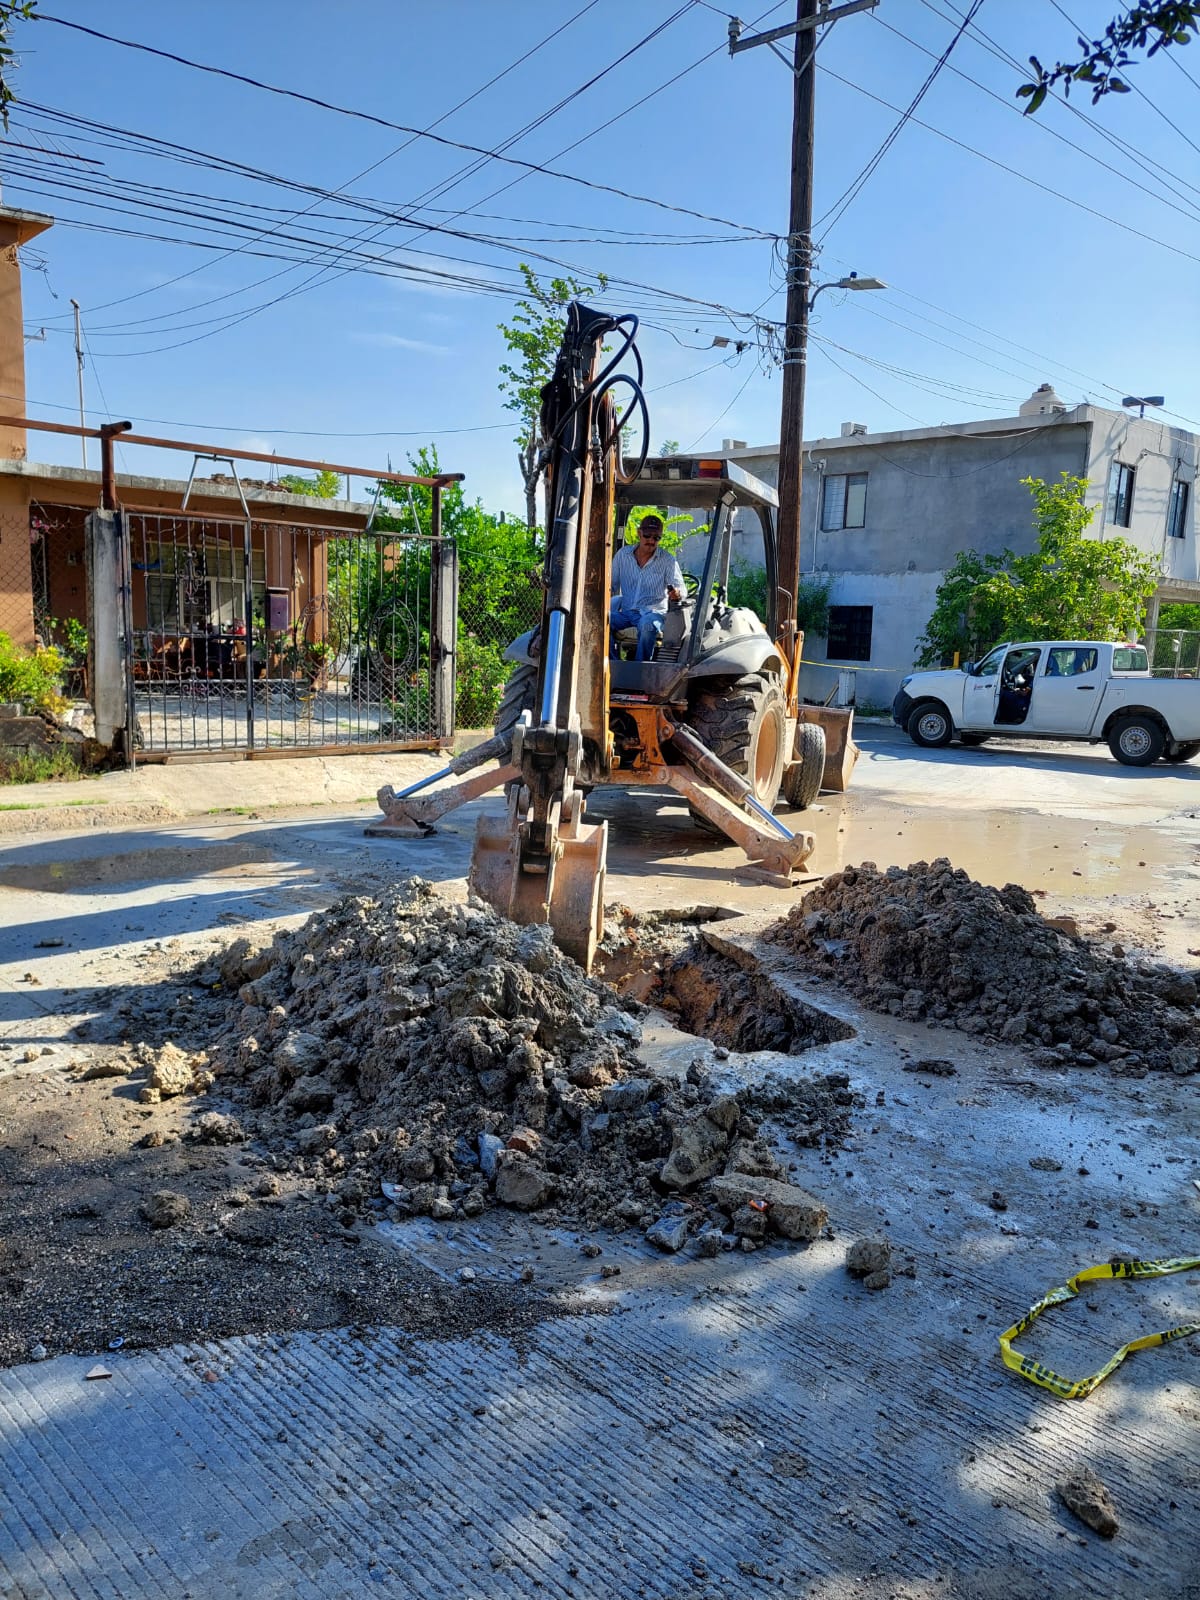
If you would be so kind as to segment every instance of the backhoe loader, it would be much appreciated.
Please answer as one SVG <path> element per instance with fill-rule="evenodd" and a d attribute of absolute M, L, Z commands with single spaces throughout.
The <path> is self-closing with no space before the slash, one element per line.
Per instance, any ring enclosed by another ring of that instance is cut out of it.
<path fill-rule="evenodd" d="M 491 739 L 399 793 L 387 784 L 377 792 L 382 817 L 365 831 L 370 835 L 429 833 L 444 813 L 497 787 L 506 790 L 506 814 L 479 817 L 469 878 L 471 888 L 513 921 L 549 924 L 559 945 L 589 971 L 603 928 L 607 822 L 586 822 L 587 793 L 599 786 L 668 786 L 684 796 L 697 823 L 736 842 L 767 881 L 788 883 L 814 852 L 813 834 L 792 830 L 773 814 L 780 793 L 797 810 L 810 804 L 821 787 L 844 789 L 857 752 L 850 738 L 852 712 L 798 706 L 797 687 L 803 638 L 795 623 L 795 574 L 778 573 L 774 491 L 725 459 L 659 458 L 647 466 L 648 425 L 634 315 L 616 316 L 572 302 L 552 379 L 543 392 L 541 430 L 549 509 L 541 625 L 508 648 L 514 664 Z M 620 634 L 610 656 L 609 604 L 612 559 L 631 508 L 651 502 L 709 515 L 701 571 L 688 578 L 686 597 L 671 604 L 652 660 L 624 660 Z M 767 618 L 727 601 L 736 514 L 755 518 L 763 538 Z M 635 411 L 644 423 L 642 458 L 626 470 L 620 432 Z M 615 399 L 623 386 L 633 397 L 620 418 Z"/>

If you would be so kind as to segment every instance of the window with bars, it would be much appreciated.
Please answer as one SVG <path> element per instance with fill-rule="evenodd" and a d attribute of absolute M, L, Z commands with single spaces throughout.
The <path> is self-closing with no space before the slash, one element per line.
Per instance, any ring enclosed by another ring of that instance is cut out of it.
<path fill-rule="evenodd" d="M 245 621 L 242 571 L 243 551 L 229 544 L 217 543 L 189 546 L 163 543 L 148 548 L 145 587 L 147 628 L 154 633 L 187 633 Z M 252 585 L 255 609 L 258 613 L 265 598 L 265 556 L 262 550 L 252 551 Z"/>
<path fill-rule="evenodd" d="M 1115 525 L 1128 528 L 1131 524 L 1131 516 L 1135 474 L 1134 467 L 1114 460 L 1111 467 L 1108 489 L 1108 521 Z"/>
<path fill-rule="evenodd" d="M 826 656 L 829 661 L 869 661 L 872 647 L 873 606 L 842 605 L 829 607 Z"/>
<path fill-rule="evenodd" d="M 1177 478 L 1173 481 L 1169 503 L 1167 525 L 1168 537 L 1182 539 L 1186 536 L 1186 529 L 1190 484 L 1185 480 Z"/>
<path fill-rule="evenodd" d="M 823 530 L 832 531 L 864 527 L 867 484 L 868 473 L 827 476 L 823 481 L 821 526 Z"/>

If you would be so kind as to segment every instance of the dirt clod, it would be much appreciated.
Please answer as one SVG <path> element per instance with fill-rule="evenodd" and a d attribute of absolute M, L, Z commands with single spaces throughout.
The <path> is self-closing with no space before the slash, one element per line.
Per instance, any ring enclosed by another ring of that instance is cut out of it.
<path fill-rule="evenodd" d="M 171 1191 L 163 1190 L 149 1196 L 141 1205 L 141 1213 L 152 1228 L 167 1228 L 186 1221 L 191 1216 L 191 1206 L 186 1197 Z"/>
<path fill-rule="evenodd" d="M 1200 1012 L 1195 978 L 1159 964 L 1121 960 L 1112 947 L 1096 946 L 1043 918 L 1027 890 L 1012 883 L 999 890 L 981 884 L 943 858 L 882 871 L 871 862 L 829 876 L 770 935 L 791 950 L 800 964 L 842 984 L 873 1008 L 911 1020 L 928 1020 L 975 1035 L 1025 1046 L 1039 1066 L 1108 1065 L 1113 1071 L 1140 1074 L 1153 1069 L 1187 1076 L 1200 1068 L 1195 1041 Z M 913 1070 L 932 1070 L 927 1063 L 916 1063 Z"/>
<path fill-rule="evenodd" d="M 1072 1513 L 1104 1538 L 1114 1537 L 1119 1527 L 1116 1511 L 1106 1486 L 1086 1465 L 1076 1464 L 1069 1471 L 1065 1479 L 1057 1485 L 1059 1496 Z"/>

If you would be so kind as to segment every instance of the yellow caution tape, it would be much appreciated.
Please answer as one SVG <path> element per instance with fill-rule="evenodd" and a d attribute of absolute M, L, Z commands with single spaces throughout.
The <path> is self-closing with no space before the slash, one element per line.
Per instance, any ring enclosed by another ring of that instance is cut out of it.
<path fill-rule="evenodd" d="M 1030 1308 L 1023 1318 L 999 1337 L 1002 1360 L 1007 1367 L 1062 1398 L 1085 1398 L 1133 1352 L 1158 1346 L 1200 1332 L 1200 1322 L 1194 1322 L 1144 1336 L 1121 1346 L 1101 1369 L 1087 1377 L 1073 1381 L 1061 1376 L 1031 1357 L 1022 1355 L 1012 1348 L 1013 1341 L 1020 1337 L 1045 1310 L 1075 1298 L 1080 1284 L 1101 1280 L 1152 1278 L 1200 1268 L 1200 1257 L 1145 1261 L 1121 1261 L 1093 1266 L 1080 1271 L 1065 1284 L 1052 1290 Z"/>

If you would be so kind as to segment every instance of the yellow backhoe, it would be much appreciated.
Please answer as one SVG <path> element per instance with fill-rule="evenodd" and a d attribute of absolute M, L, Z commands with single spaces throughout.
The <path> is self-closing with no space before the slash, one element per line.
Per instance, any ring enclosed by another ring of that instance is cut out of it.
<path fill-rule="evenodd" d="M 774 491 L 724 458 L 669 457 L 623 466 L 615 393 L 626 387 L 648 435 L 636 317 L 611 315 L 573 302 L 553 377 L 544 391 L 540 425 L 550 508 L 541 624 L 508 648 L 513 667 L 492 738 L 401 793 L 386 785 L 377 794 L 383 816 L 366 830 L 371 835 L 428 833 L 445 812 L 503 785 L 508 799 L 505 816 L 478 818 L 470 886 L 501 913 L 521 923 L 549 923 L 560 946 L 589 971 L 602 930 L 607 824 L 586 822 L 586 794 L 601 784 L 668 786 L 684 796 L 697 823 L 738 843 L 755 872 L 784 885 L 812 855 L 813 834 L 788 827 L 773 812 L 780 795 L 800 811 L 824 788 L 845 789 L 857 752 L 851 740 L 852 711 L 798 706 L 797 687 L 803 638 L 795 626 L 797 573 L 778 573 Z M 620 635 L 610 656 L 609 604 L 612 559 L 631 509 L 652 503 L 710 518 L 687 545 L 687 594 L 671 604 L 652 660 L 625 660 L 629 645 Z M 727 599 L 735 531 L 741 541 L 761 536 L 767 620 Z"/>

